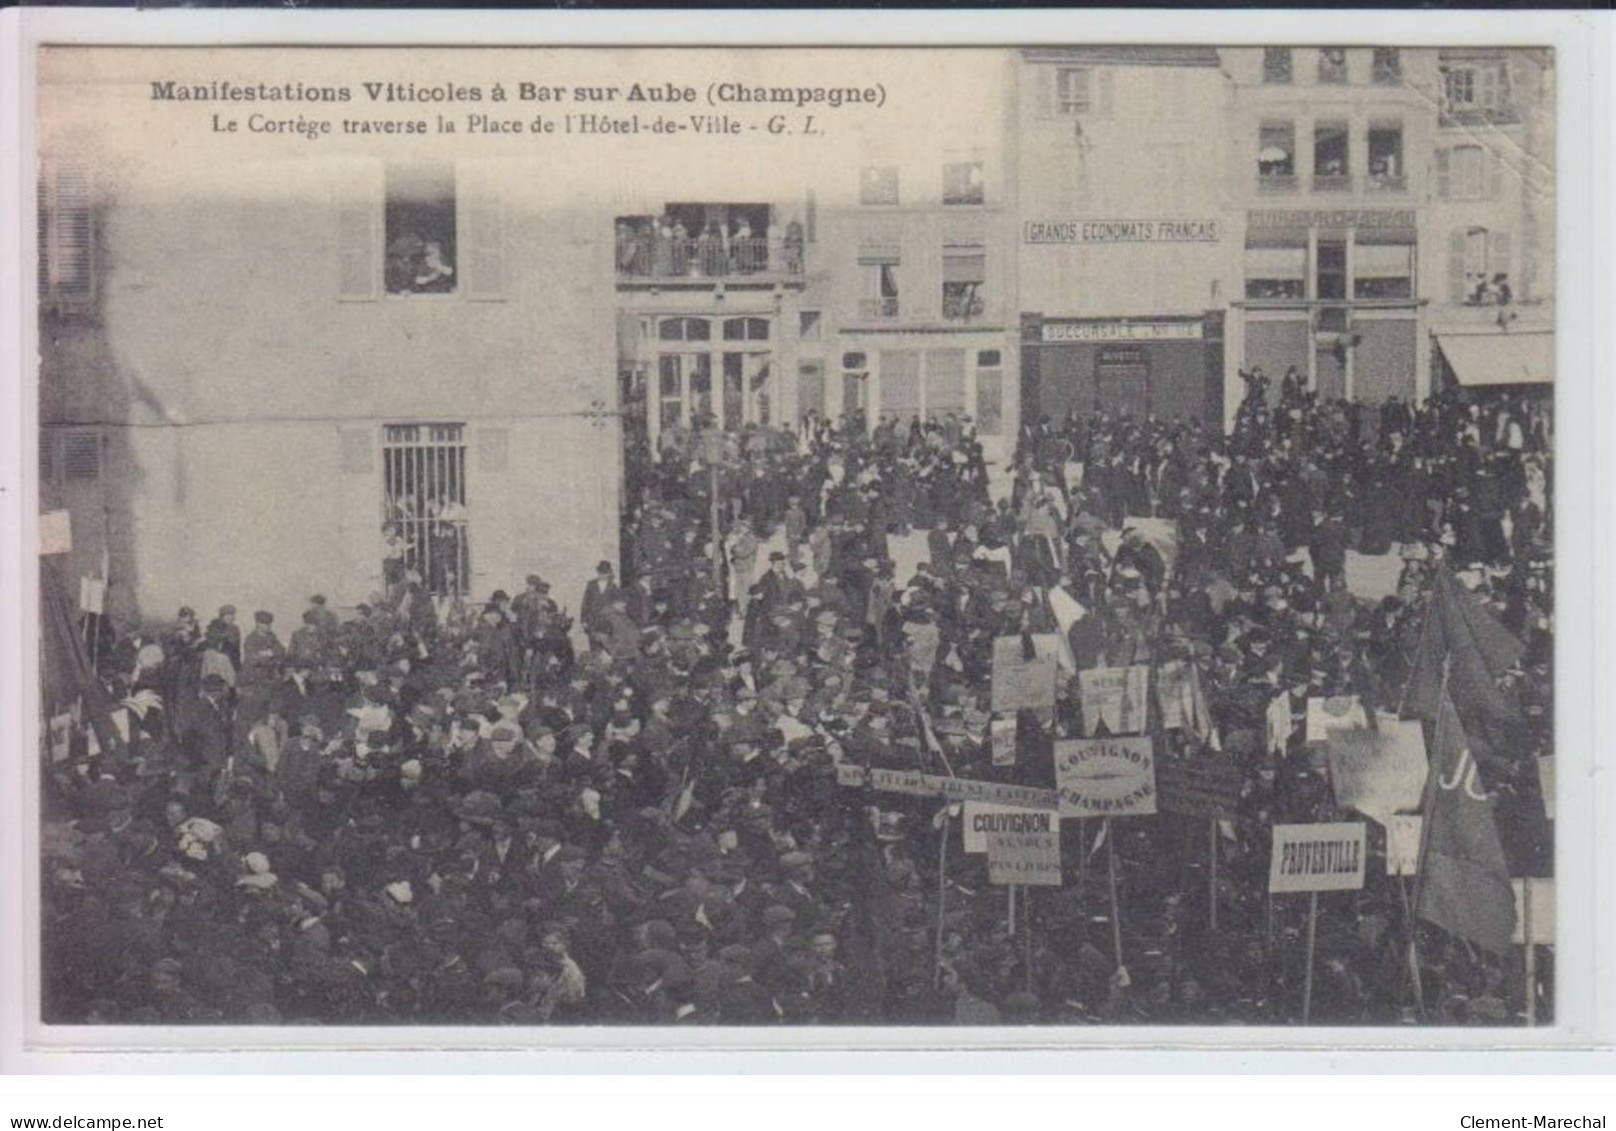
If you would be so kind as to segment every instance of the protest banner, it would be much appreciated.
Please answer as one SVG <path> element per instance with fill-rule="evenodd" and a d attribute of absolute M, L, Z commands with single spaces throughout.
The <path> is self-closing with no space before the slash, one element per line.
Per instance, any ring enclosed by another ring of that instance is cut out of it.
<path fill-rule="evenodd" d="M 1269 887 L 1270 894 L 1307 892 L 1309 900 L 1302 1020 L 1305 1025 L 1310 1020 L 1318 911 L 1318 892 L 1323 891 L 1358 890 L 1363 887 L 1365 872 L 1366 825 L 1361 822 L 1278 825 L 1273 826 Z"/>
<path fill-rule="evenodd" d="M 1546 820 L 1555 821 L 1556 802 L 1555 783 L 1555 760 L 1553 756 L 1537 758 L 1537 765 L 1540 789 Z"/>
<path fill-rule="evenodd" d="M 1359 727 L 1332 728 L 1326 731 L 1327 762 L 1337 804 L 1341 809 L 1356 810 L 1384 825 L 1391 814 L 1417 809 L 1421 804 L 1428 768 L 1423 732 L 1419 720 L 1404 720 L 1380 712 L 1375 730 Z"/>
<path fill-rule="evenodd" d="M 1058 816 L 1048 812 L 1022 811 L 1017 813 L 1002 814 L 989 818 L 993 826 L 985 833 L 990 883 L 997 884 L 1060 886 L 1062 879 Z"/>
<path fill-rule="evenodd" d="M 1538 945 L 1555 946 L 1556 924 L 1555 884 L 1552 878 L 1527 878 L 1511 880 L 1514 893 L 1516 914 L 1512 942 L 1524 946 L 1524 996 L 1526 1003 L 1526 1021 L 1529 1028 L 1536 1027 L 1538 987 L 1536 972 L 1536 949 Z"/>
<path fill-rule="evenodd" d="M 1368 719 L 1357 696 L 1333 696 L 1329 697 L 1309 697 L 1307 705 L 1306 730 L 1306 741 L 1310 744 L 1321 744 L 1327 741 L 1330 732 L 1339 729 L 1368 727 Z"/>
<path fill-rule="evenodd" d="M 1269 891 L 1274 894 L 1362 889 L 1364 883 L 1366 826 L 1363 822 L 1274 825 L 1273 830 Z"/>
<path fill-rule="evenodd" d="M 104 614 L 106 582 L 100 579 L 86 576 L 80 579 L 78 610 L 85 613 L 99 616 Z"/>
<path fill-rule="evenodd" d="M 50 718 L 48 722 L 49 745 L 53 762 L 66 762 L 71 754 L 71 743 L 74 719 L 71 713 L 63 713 Z"/>
<path fill-rule="evenodd" d="M 1386 866 L 1388 876 L 1411 876 L 1416 875 L 1423 819 L 1418 815 L 1394 814 L 1388 816 L 1382 821 L 1386 831 Z"/>
<path fill-rule="evenodd" d="M 1052 614 L 1055 618 L 1063 636 L 1069 636 L 1072 627 L 1086 615 L 1086 609 L 1060 585 L 1048 590 L 1047 600 Z"/>
<path fill-rule="evenodd" d="M 1059 804 L 1058 791 L 1034 787 L 967 779 L 910 771 L 863 767 L 856 764 L 844 762 L 836 766 L 838 784 L 851 787 L 869 786 L 877 790 L 921 797 L 942 798 L 950 802 L 984 801 L 1022 809 L 1058 810 Z"/>
<path fill-rule="evenodd" d="M 1199 671 L 1192 661 L 1172 660 L 1158 665 L 1156 672 L 1156 697 L 1164 730 L 1187 729 L 1203 740 L 1212 735 L 1213 725 L 1201 683 Z"/>
<path fill-rule="evenodd" d="M 38 540 L 38 551 L 41 556 L 70 553 L 72 549 L 72 537 L 70 511 L 65 510 L 55 510 L 42 513 L 39 517 Z"/>
<path fill-rule="evenodd" d="M 994 719 L 990 725 L 991 743 L 991 763 L 995 766 L 1013 766 L 1016 761 L 1016 738 L 1017 724 L 1014 718 Z"/>
<path fill-rule="evenodd" d="M 1054 758 L 1060 812 L 1064 815 L 1082 817 L 1112 817 L 1154 815 L 1157 810 L 1155 770 L 1151 739 L 1147 736 L 1060 740 L 1055 743 Z"/>
<path fill-rule="evenodd" d="M 1051 826 L 1058 831 L 1059 813 L 1052 810 L 1032 810 L 1021 807 L 983 802 L 969 801 L 963 805 L 964 852 L 971 854 L 979 854 L 987 852 L 987 841 L 989 833 L 1000 829 L 1002 816 L 1043 812 L 1051 817 Z"/>
<path fill-rule="evenodd" d="M 1553 878 L 1516 878 L 1511 881 L 1515 899 L 1516 917 L 1512 941 L 1517 945 L 1524 945 L 1529 933 L 1534 944 L 1553 946 L 1556 941 L 1556 892 Z"/>
<path fill-rule="evenodd" d="M 1349 593 L 1361 600 L 1379 603 L 1385 597 L 1397 595 L 1403 567 L 1403 558 L 1397 553 L 1366 555 L 1349 549 L 1346 554 L 1344 569 L 1345 585 Z"/>
<path fill-rule="evenodd" d="M 1239 806 L 1243 783 L 1243 774 L 1239 765 L 1232 759 L 1219 756 L 1163 759 L 1157 762 L 1155 767 L 1158 807 L 1163 812 L 1188 816 L 1227 819 L 1234 817 Z"/>
<path fill-rule="evenodd" d="M 1149 668 L 1143 664 L 1124 668 L 1097 668 L 1080 672 L 1079 677 L 1084 733 L 1088 737 L 1094 737 L 1102 721 L 1111 735 L 1138 734 L 1146 729 Z"/>
<path fill-rule="evenodd" d="M 1022 709 L 1051 709 L 1056 701 L 1057 638 L 1051 634 L 1046 637 L 1048 643 L 1041 646 L 1039 637 L 1034 638 L 1034 656 L 1026 658 L 1022 636 L 997 637 L 994 644 L 991 684 L 991 707 L 996 712 L 1013 713 Z"/>

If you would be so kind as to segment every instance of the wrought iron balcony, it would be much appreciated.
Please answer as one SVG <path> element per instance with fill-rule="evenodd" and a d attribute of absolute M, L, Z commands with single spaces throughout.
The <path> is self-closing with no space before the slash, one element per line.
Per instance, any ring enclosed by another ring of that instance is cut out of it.
<path fill-rule="evenodd" d="M 718 280 L 770 275 L 801 276 L 804 270 L 804 249 L 801 240 L 763 237 L 725 238 L 708 236 L 679 239 L 652 233 L 619 234 L 616 246 L 616 273 L 619 279 L 669 280 L 708 279 Z"/>

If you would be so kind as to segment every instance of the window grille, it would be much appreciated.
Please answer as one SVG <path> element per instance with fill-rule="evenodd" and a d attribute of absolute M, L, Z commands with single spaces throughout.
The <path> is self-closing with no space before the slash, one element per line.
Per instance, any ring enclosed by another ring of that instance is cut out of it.
<path fill-rule="evenodd" d="M 384 428 L 384 535 L 387 541 L 388 571 L 393 578 L 413 570 L 432 595 L 465 595 L 470 592 L 469 513 L 467 508 L 465 427 L 462 423 L 390 424 Z"/>

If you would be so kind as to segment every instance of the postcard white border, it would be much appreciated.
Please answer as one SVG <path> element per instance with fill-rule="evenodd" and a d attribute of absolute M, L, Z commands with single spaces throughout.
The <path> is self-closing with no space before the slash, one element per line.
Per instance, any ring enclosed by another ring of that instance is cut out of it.
<path fill-rule="evenodd" d="M 1597 710 L 1614 702 L 1611 647 L 1616 619 L 1598 581 L 1611 576 L 1613 458 L 1611 227 L 1612 22 L 1606 12 L 1111 11 L 291 12 L 10 9 L 0 14 L 0 74 L 16 77 L 0 91 L 0 151 L 14 158 L 4 197 L 17 221 L 0 235 L 0 340 L 22 346 L 0 358 L 0 712 L 0 1067 L 12 1071 L 545 1071 L 1121 1071 L 1412 1072 L 1501 1070 L 1503 1053 L 1510 1071 L 1608 1070 L 1616 1040 L 1616 913 L 1609 827 L 1616 808 L 1609 725 Z M 117 45 L 996 46 L 1066 42 L 1273 43 L 1552 46 L 1557 52 L 1559 119 L 1557 478 L 1557 737 L 1560 784 L 1557 875 L 1561 884 L 1558 1025 L 1543 1029 L 899 1028 L 844 1030 L 189 1028 L 46 1027 L 37 1020 L 38 935 L 15 925 L 37 921 L 37 744 L 35 716 L 37 573 L 32 556 L 36 341 L 32 278 L 33 133 L 35 49 L 46 42 Z"/>

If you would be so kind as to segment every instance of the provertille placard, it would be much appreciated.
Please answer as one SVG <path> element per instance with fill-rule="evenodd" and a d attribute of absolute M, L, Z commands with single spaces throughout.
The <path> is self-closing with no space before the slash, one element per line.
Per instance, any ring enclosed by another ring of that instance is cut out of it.
<path fill-rule="evenodd" d="M 1366 825 L 1362 822 L 1274 825 L 1269 890 L 1273 893 L 1305 892 L 1361 889 L 1364 885 Z"/>

